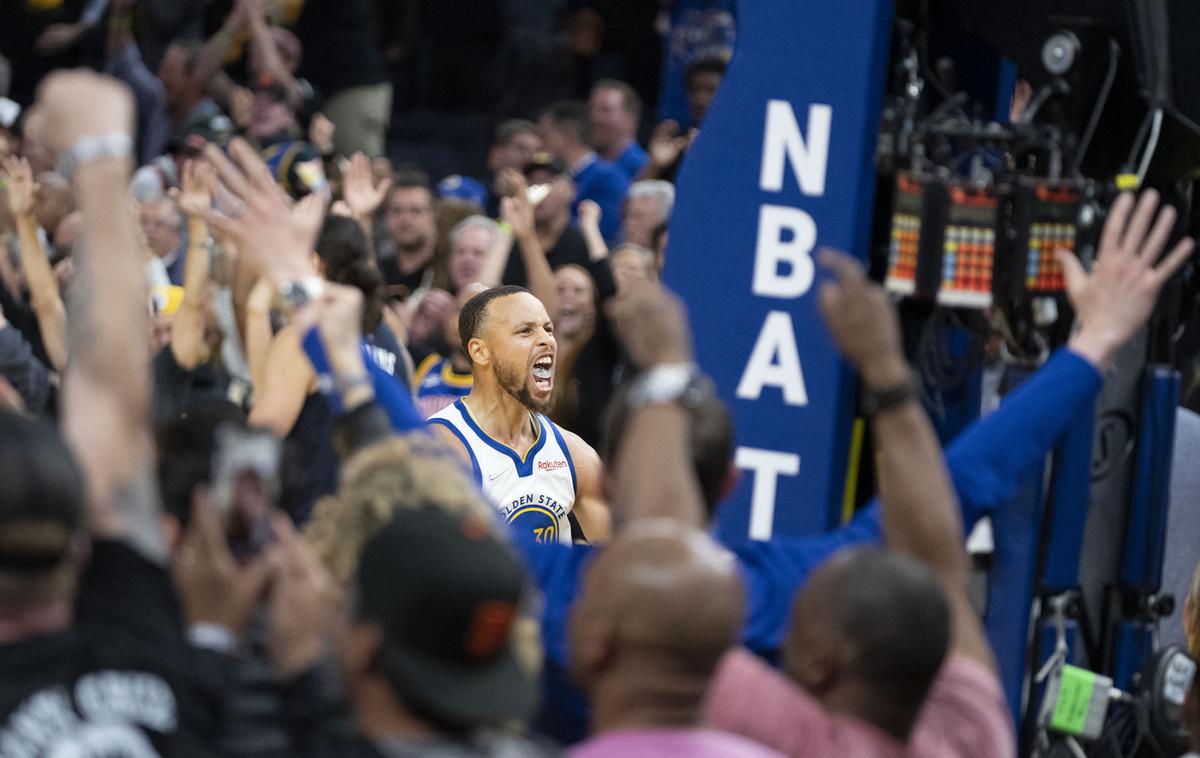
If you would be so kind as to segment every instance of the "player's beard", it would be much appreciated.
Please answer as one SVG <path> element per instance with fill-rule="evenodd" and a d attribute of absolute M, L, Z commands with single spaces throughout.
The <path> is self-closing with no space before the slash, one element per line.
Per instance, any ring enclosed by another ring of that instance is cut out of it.
<path fill-rule="evenodd" d="M 528 376 L 523 382 L 519 369 L 509 367 L 498 363 L 496 367 L 497 381 L 502 389 L 516 399 L 525 407 L 535 412 L 545 414 L 552 410 L 554 403 L 554 397 L 553 392 L 545 403 L 540 403 L 533 398 L 529 391 L 528 384 Z"/>

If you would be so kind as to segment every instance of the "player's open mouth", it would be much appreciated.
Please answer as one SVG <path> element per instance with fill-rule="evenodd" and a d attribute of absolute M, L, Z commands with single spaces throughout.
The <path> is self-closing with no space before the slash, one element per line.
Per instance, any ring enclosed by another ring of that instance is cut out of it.
<path fill-rule="evenodd" d="M 544 356 L 536 361 L 533 365 L 531 373 L 535 384 L 540 390 L 547 391 L 552 390 L 554 373 L 552 356 Z"/>

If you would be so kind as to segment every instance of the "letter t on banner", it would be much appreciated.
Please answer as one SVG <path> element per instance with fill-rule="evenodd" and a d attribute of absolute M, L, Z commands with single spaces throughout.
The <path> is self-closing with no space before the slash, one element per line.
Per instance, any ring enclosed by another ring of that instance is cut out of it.
<path fill-rule="evenodd" d="M 809 0 L 748 0 L 738 4 L 738 42 L 728 72 L 680 172 L 665 271 L 666 282 L 690 305 L 698 360 L 714 378 L 736 421 L 739 446 L 735 463 L 749 473 L 718 512 L 719 530 L 727 540 L 822 532 L 838 525 L 851 421 L 850 377 L 816 311 L 816 290 L 822 276 L 811 257 L 817 247 L 828 246 L 867 256 L 875 185 L 874 156 L 887 60 L 893 0 Z"/>

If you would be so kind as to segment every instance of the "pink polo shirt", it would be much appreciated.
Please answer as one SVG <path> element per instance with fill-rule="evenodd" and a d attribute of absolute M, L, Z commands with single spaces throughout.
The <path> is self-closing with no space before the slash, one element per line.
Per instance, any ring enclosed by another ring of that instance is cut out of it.
<path fill-rule="evenodd" d="M 705 728 L 691 729 L 640 729 L 614 730 L 589 739 L 569 751 L 570 758 L 785 758 L 774 750 L 737 735 Z"/>
<path fill-rule="evenodd" d="M 715 728 L 741 734 L 790 756 L 813 758 L 852 756 L 859 758 L 1011 758 L 1016 755 L 1015 736 L 1004 695 L 996 675 L 969 658 L 953 657 L 946 662 L 934 683 L 907 745 L 864 721 L 826 711 L 818 701 L 743 648 L 727 654 L 714 678 L 706 711 L 706 722 Z"/>

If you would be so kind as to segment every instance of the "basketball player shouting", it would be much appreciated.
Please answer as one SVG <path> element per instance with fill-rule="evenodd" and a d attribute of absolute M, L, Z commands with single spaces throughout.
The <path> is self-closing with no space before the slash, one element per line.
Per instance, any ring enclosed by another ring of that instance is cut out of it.
<path fill-rule="evenodd" d="M 577 435 L 558 427 L 542 414 L 551 407 L 557 351 L 551 320 L 542 302 L 522 287 L 504 286 L 482 292 L 464 304 L 459 319 L 459 337 L 472 365 L 474 381 L 471 393 L 429 419 L 436 432 L 469 460 L 484 493 L 519 535 L 526 535 L 538 542 L 570 544 L 574 539 L 601 540 L 608 538 L 611 518 L 600 494 L 600 461 L 595 451 Z M 583 534 L 573 534 L 569 516 L 572 512 Z"/>

